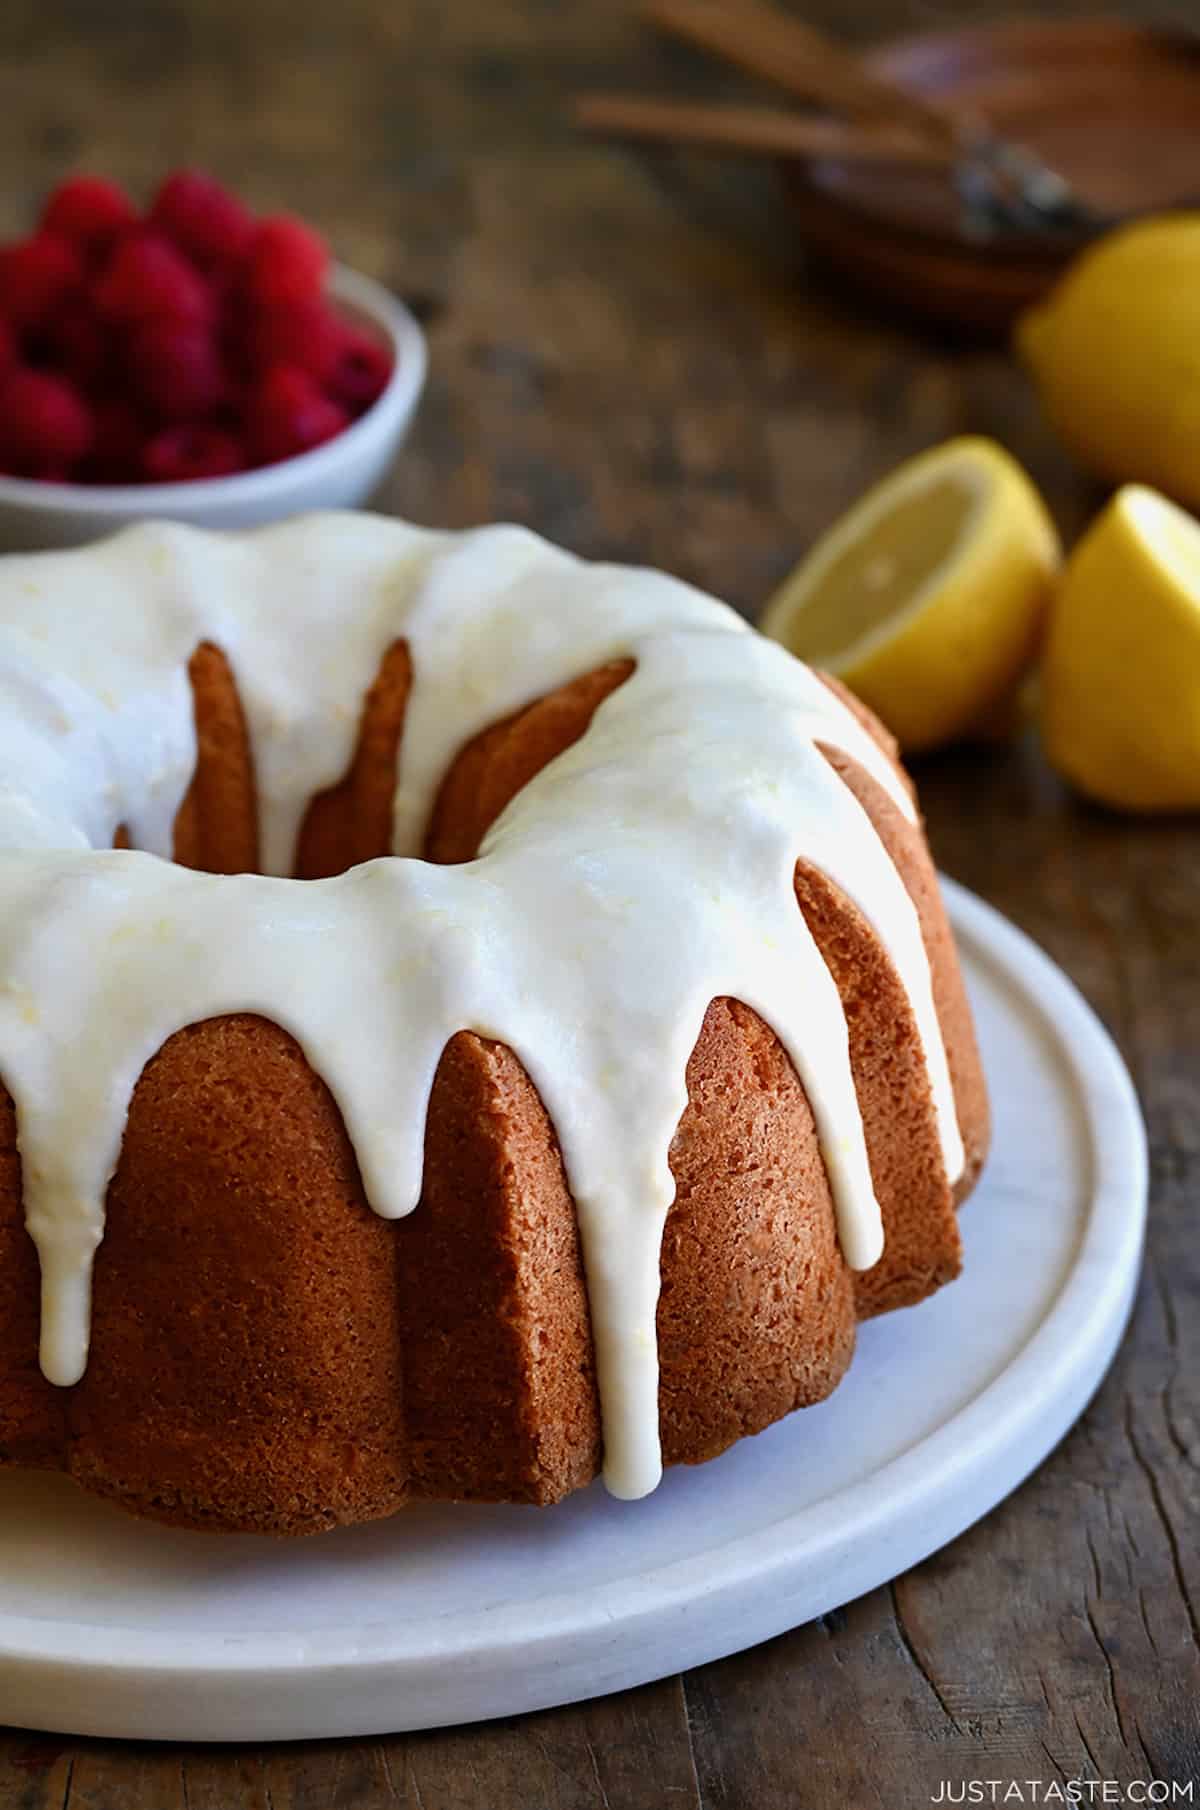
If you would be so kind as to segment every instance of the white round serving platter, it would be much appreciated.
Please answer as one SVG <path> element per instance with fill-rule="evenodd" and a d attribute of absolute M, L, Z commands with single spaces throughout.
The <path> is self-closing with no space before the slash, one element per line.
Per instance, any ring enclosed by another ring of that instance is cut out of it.
<path fill-rule="evenodd" d="M 183 1533 L 133 1521 L 50 1476 L 0 1478 L 0 1723 L 92 1735 L 195 1740 L 254 1740 L 381 1733 L 503 1716 L 617 1690 L 725 1655 L 803 1622 L 877 1586 L 945 1544 L 994 1506 L 1042 1460 L 1079 1415 L 1108 1366 L 1127 1318 L 1139 1269 L 1146 1205 L 1146 1144 L 1134 1090 L 1108 1035 L 1068 981 L 1028 939 L 959 886 L 946 887 L 973 998 L 995 1108 L 994 1156 L 964 1215 L 964 1277 L 920 1308 L 864 1325 L 853 1370 L 834 1397 L 700 1468 L 673 1471 L 645 1502 L 616 1503 L 597 1485 L 554 1509 L 427 1508 L 301 1543 Z"/>

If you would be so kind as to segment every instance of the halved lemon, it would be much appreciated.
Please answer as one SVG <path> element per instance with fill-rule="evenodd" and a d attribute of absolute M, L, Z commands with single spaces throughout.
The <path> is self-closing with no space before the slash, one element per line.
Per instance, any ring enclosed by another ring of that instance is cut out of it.
<path fill-rule="evenodd" d="M 1132 484 L 1119 491 L 1074 549 L 1051 612 L 1041 676 L 1041 723 L 1046 754 L 1062 775 L 1090 797 L 1125 811 L 1156 812 L 1200 809 L 1200 523 L 1153 490 Z"/>
<path fill-rule="evenodd" d="M 877 712 L 907 750 L 928 749 L 969 733 L 1010 694 L 1036 654 L 1045 610 L 1062 554 L 1057 534 L 1038 493 L 1024 472 L 1000 446 L 984 438 L 966 437 L 948 441 L 904 464 L 870 491 L 823 536 L 771 600 L 761 620 L 761 629 L 801 658 L 838 676 Z"/>

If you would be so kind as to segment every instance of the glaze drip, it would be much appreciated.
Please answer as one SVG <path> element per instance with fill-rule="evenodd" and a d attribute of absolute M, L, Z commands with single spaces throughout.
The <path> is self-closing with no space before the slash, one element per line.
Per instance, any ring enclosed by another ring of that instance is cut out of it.
<path fill-rule="evenodd" d="M 579 1220 L 595 1346 L 609 1489 L 632 1498 L 659 1478 L 657 1315 L 661 1235 L 674 1190 L 668 1150 L 686 1101 L 685 1068 L 712 998 L 736 996 L 771 1025 L 792 1060 L 813 1108 L 847 1263 L 869 1268 L 883 1248 L 838 993 L 794 899 L 796 861 L 817 866 L 859 907 L 889 952 L 915 1010 L 950 1180 L 962 1173 L 963 1152 L 917 913 L 870 820 L 820 750 L 844 750 L 913 818 L 911 798 L 887 758 L 824 683 L 718 603 L 659 573 L 583 563 L 515 527 L 445 535 L 365 516 L 327 515 L 227 537 L 158 524 L 129 530 L 97 549 L 0 561 L 0 940 L 0 1070 L 16 1102 L 28 1223 L 43 1265 L 42 1367 L 53 1382 L 72 1384 L 86 1366 L 91 1266 L 132 1093 L 144 1065 L 178 1028 L 225 1012 L 258 1012 L 294 1035 L 342 1109 L 371 1207 L 389 1219 L 409 1213 L 420 1199 L 426 1109 L 442 1048 L 461 1029 L 506 1043 L 525 1066 L 556 1128 Z M 443 868 L 417 859 L 439 783 L 459 749 L 486 727 L 573 678 L 618 657 L 634 661 L 633 675 L 600 704 L 586 733 L 511 800 L 471 863 Z M 221 647 L 235 674 L 255 757 L 264 875 L 211 876 L 170 865 L 171 828 L 196 762 L 187 659 L 202 640 Z M 406 639 L 414 667 L 394 812 L 394 855 L 313 883 L 287 880 L 307 801 L 340 779 L 351 758 L 363 698 L 388 645 Z M 122 822 L 140 853 L 110 848 Z"/>

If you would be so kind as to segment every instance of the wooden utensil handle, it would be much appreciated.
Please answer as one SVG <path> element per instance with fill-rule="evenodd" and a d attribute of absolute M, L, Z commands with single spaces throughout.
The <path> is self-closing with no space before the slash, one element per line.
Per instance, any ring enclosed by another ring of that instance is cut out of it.
<path fill-rule="evenodd" d="M 809 25 L 760 0 L 645 0 L 644 15 L 658 28 L 708 50 L 798 96 L 858 119 L 903 124 L 945 147 L 958 147 L 969 124 L 954 111 L 940 107 L 870 73 L 853 54 Z"/>
<path fill-rule="evenodd" d="M 578 97 L 571 110 L 575 123 L 587 130 L 672 143 L 738 150 L 756 155 L 835 158 L 845 162 L 911 166 L 945 170 L 952 160 L 950 152 L 901 128 L 886 126 L 863 128 L 828 119 L 808 118 L 777 109 L 668 102 L 633 96 L 595 94 Z"/>

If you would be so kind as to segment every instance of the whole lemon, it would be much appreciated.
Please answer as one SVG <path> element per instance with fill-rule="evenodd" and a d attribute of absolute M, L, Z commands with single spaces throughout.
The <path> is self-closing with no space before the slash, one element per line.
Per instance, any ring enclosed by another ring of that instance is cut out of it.
<path fill-rule="evenodd" d="M 1037 383 L 1048 415 L 1062 438 L 1079 459 L 1108 481 L 1147 483 L 1193 505 L 1200 505 L 1200 211 L 1156 217 L 1113 232 L 1080 256 L 1044 303 L 1023 314 L 1016 328 L 1017 349 Z"/>

